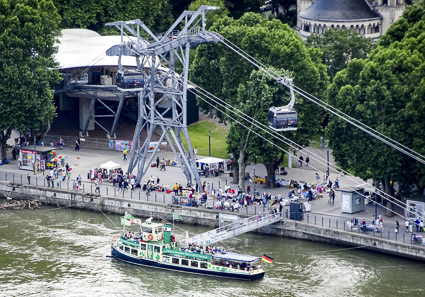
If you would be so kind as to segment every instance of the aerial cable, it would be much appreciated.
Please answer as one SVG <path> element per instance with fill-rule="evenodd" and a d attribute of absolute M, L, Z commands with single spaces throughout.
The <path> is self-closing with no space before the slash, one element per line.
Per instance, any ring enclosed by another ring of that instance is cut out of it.
<path fill-rule="evenodd" d="M 295 86 L 294 87 L 294 91 L 303 97 L 322 107 L 331 113 L 335 115 L 344 120 L 350 124 L 366 133 L 380 141 L 397 150 L 423 164 L 425 164 L 425 157 L 413 150 L 406 147 L 406 150 L 394 144 L 395 143 L 399 144 L 394 140 L 380 133 L 383 137 L 375 134 L 376 131 L 364 124 L 361 125 L 354 123 L 359 121 L 345 114 L 346 118 L 337 113 L 341 111 L 331 107 L 326 103 L 326 105 L 319 103 L 315 100 L 321 101 L 312 95 L 301 89 Z M 405 147 L 404 145 L 401 146 Z"/>
<path fill-rule="evenodd" d="M 285 152 L 289 154 L 289 152 L 283 148 L 274 143 L 268 139 L 264 137 L 246 125 L 237 120 L 236 120 L 232 118 L 233 122 L 234 121 L 245 128 L 264 140 L 276 147 L 280 150 Z M 397 216 L 403 218 L 403 216 L 383 205 L 379 206 L 393 213 Z M 207 100 L 198 95 L 199 98 L 208 104 L 213 107 L 215 107 L 214 105 Z M 226 116 L 230 118 L 230 115 L 229 115 L 224 111 L 220 109 L 216 109 L 219 111 L 226 115 Z M 362 193 L 355 190 L 356 193 L 366 198 L 366 196 Z M 320 171 L 319 169 L 313 166 L 310 166 L 318 171 Z M 189 89 L 189 92 L 192 92 L 196 96 L 195 92 Z M 220 106 L 225 107 L 227 110 L 228 108 L 222 105 Z M 210 98 L 209 98 L 210 100 L 214 101 L 216 101 Z M 401 207 L 401 208 L 406 210 L 406 208 Z"/>
<path fill-rule="evenodd" d="M 321 107 L 325 108 L 327 107 L 333 109 L 337 112 L 362 126 L 366 127 L 386 139 L 393 142 L 398 145 L 402 147 L 412 153 L 425 159 L 425 156 L 413 150 L 391 138 L 380 132 L 370 127 L 356 119 L 341 111 L 324 101 L 312 95 L 298 87 L 294 85 L 294 88 L 299 89 L 299 91 L 305 93 L 324 105 L 326 105 Z M 246 55 L 245 59 L 246 59 L 252 63 L 251 60 L 253 60 L 257 65 L 253 64 L 257 67 L 262 69 L 266 69 L 265 73 L 270 75 L 270 76 L 275 79 L 279 76 L 274 70 L 268 67 L 255 58 L 239 47 L 226 38 L 222 37 L 227 43 L 229 43 L 239 51 Z M 234 51 L 234 49 L 225 44 Z M 274 74 L 272 75 L 269 74 L 270 72 Z M 257 66 L 261 64 L 261 67 Z M 303 96 L 300 92 L 299 94 Z M 319 104 L 313 101 L 314 103 Z M 411 157 L 414 158 L 416 157 Z"/>
<path fill-rule="evenodd" d="M 233 113 L 242 119 L 251 122 L 255 122 L 261 125 L 265 126 L 265 125 L 259 122 L 253 118 L 245 114 L 241 111 L 205 90 L 195 84 L 190 82 L 190 83 L 199 88 L 198 93 L 200 93 L 208 98 L 213 101 L 217 104 L 225 108 Z M 296 143 L 280 134 L 278 134 L 278 137 L 274 135 L 267 130 L 271 130 L 273 132 L 277 133 L 266 126 L 266 127 L 267 131 L 257 125 L 253 124 L 258 128 L 267 133 L 273 137 L 283 142 L 289 146 L 295 149 L 304 148 Z M 407 211 L 405 204 L 403 204 L 394 197 L 390 195 L 371 185 L 376 192 L 380 192 L 381 196 L 385 196 L 384 199 L 388 200 L 394 204 Z M 336 172 L 341 171 L 348 175 L 349 179 L 356 182 L 358 182 L 351 177 L 355 177 L 353 175 L 332 163 L 330 163 Z M 326 160 L 310 151 L 306 150 L 308 152 L 313 156 L 312 159 L 317 161 L 320 164 L 326 166 Z M 224 105 L 230 106 L 233 110 L 234 109 L 240 112 L 237 113 Z M 298 148 L 291 144 L 287 142 L 288 140 L 298 146 Z M 249 120 L 242 117 L 239 113 L 244 114 Z M 225 104 L 221 104 L 212 98 L 213 97 Z M 202 94 L 203 91 L 210 95 L 207 95 Z M 313 166 L 311 167 L 319 171 L 321 171 Z M 358 192 L 356 192 L 365 197 L 366 196 Z M 393 201 L 387 196 L 393 198 Z M 382 206 L 384 209 L 389 209 L 383 206 Z M 208 101 L 207 103 L 211 105 Z M 283 150 L 280 146 L 279 148 Z M 285 150 L 285 152 L 290 153 Z M 261 136 L 261 138 L 265 138 Z M 316 156 L 317 158 L 313 157 Z"/>
<path fill-rule="evenodd" d="M 214 101 L 216 104 L 228 106 L 232 109 L 238 111 L 237 113 L 231 109 L 230 111 L 242 119 L 248 122 L 254 122 L 259 124 L 255 126 L 273 137 L 283 142 L 289 146 L 297 150 L 304 149 L 305 151 L 313 156 L 312 159 L 318 161 L 322 165 L 326 166 L 328 161 L 313 152 L 303 147 L 290 139 L 275 131 L 271 129 L 262 123 L 253 118 L 214 95 L 210 93 L 204 89 L 191 82 L 189 82 L 197 88 L 198 88 L 198 92 L 202 93 L 203 92 L 207 94 L 206 97 Z M 406 205 L 399 201 L 394 197 L 388 194 L 368 183 L 367 184 L 371 185 L 373 189 L 386 199 L 403 209 L 406 209 Z M 337 166 L 336 164 L 330 163 L 332 169 L 336 172 L 340 171 L 345 174 L 351 177 L 355 177 L 352 174 Z M 221 104 L 211 98 L 212 97 L 221 102 Z M 353 181 L 358 182 L 352 178 L 349 178 Z M 243 118 L 240 114 L 244 115 Z M 266 129 L 260 127 L 262 126 Z"/>
<path fill-rule="evenodd" d="M 240 110 L 234 107 L 223 100 L 210 93 L 204 89 L 191 82 L 189 83 L 193 85 L 197 88 L 199 93 L 214 101 L 217 105 L 218 104 L 223 107 L 227 106 L 233 110 L 228 110 L 230 111 L 242 119 L 248 122 L 253 122 L 257 124 L 255 126 L 273 137 L 283 142 L 289 146 L 297 150 L 301 150 L 302 149 L 311 155 L 313 160 L 315 160 L 320 164 L 326 166 L 327 164 L 327 160 L 298 144 L 290 139 L 275 131 L 271 129 L 267 126 L 246 114 Z M 382 196 L 386 196 L 385 198 L 401 208 L 405 209 L 406 205 L 399 201 L 394 197 L 390 195 L 371 185 L 373 189 L 377 192 Z M 354 176 L 330 161 L 330 165 L 332 165 L 331 169 L 336 172 L 340 171 L 345 174 L 349 176 Z M 212 97 L 221 102 L 221 104 L 211 98 Z M 353 181 L 358 182 L 351 178 L 350 178 Z M 234 110 L 238 111 L 237 112 L 233 111 Z M 206 95 L 202 93 L 208 94 Z"/>
<path fill-rule="evenodd" d="M 281 141 L 287 145 L 297 150 L 303 149 L 312 156 L 312 159 L 317 161 L 320 164 L 326 166 L 328 161 L 313 152 L 308 150 L 304 148 L 300 145 L 289 139 L 280 134 L 274 135 L 269 131 L 276 132 L 271 129 L 263 124 L 227 103 L 207 91 L 200 88 L 198 91 L 198 93 L 205 96 L 209 99 L 213 101 L 220 106 L 225 108 L 240 118 L 250 123 L 264 132 Z M 380 193 L 381 196 L 386 196 L 385 199 L 389 201 L 403 209 L 406 209 L 406 205 L 400 201 L 370 184 L 366 182 L 367 184 L 372 186 L 375 191 Z M 339 167 L 335 164 L 330 162 L 329 164 L 333 166 L 330 168 L 336 172 L 340 171 L 347 175 L 349 179 L 355 182 L 359 182 L 356 180 L 354 180 L 353 175 Z M 225 104 L 221 104 L 215 100 L 211 98 L 211 96 L 219 100 Z M 210 96 L 203 94 L 203 92 L 207 92 Z M 259 126 L 264 125 L 267 128 L 265 129 Z M 244 114 L 247 118 L 240 115 L 240 113 Z M 319 171 L 322 171 L 312 166 L 311 167 Z M 239 112 L 229 109 L 231 108 L 236 110 Z M 229 106 L 231 107 L 226 107 L 225 105 Z M 253 124 L 258 123 L 259 125 Z M 285 151 L 289 154 L 291 153 Z M 390 199 L 394 199 L 394 201 Z"/>
<path fill-rule="evenodd" d="M 393 148 L 410 157 L 424 164 L 425 164 L 425 157 L 419 153 L 401 144 L 395 140 L 368 126 L 326 103 L 303 90 L 298 87 L 294 86 L 294 88 L 298 94 L 307 99 L 318 105 L 347 122 L 365 132 L 371 136 L 388 145 Z M 272 70 L 241 49 L 222 36 L 221 42 L 233 51 L 245 59 L 259 69 L 272 78 L 277 80 L 278 76 Z M 312 96 L 313 98 L 322 103 L 321 104 L 308 97 L 307 95 Z M 354 122 L 360 123 L 355 125 Z M 234 49 L 235 46 L 238 50 Z M 227 44 L 231 43 L 232 45 Z M 303 94 L 305 93 L 308 95 Z"/>

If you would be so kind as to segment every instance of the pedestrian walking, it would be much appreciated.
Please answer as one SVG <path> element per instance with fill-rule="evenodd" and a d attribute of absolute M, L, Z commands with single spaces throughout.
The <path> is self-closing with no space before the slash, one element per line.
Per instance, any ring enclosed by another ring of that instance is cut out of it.
<path fill-rule="evenodd" d="M 335 190 L 336 189 L 340 188 L 339 187 L 339 180 L 337 177 L 334 183 Z"/>
<path fill-rule="evenodd" d="M 302 167 L 302 164 L 304 159 L 302 155 L 301 154 L 298 161 L 300 165 L 300 167 Z"/>
<path fill-rule="evenodd" d="M 59 146 L 62 151 L 64 145 L 64 141 L 62 137 L 60 137 L 59 140 Z"/>
<path fill-rule="evenodd" d="M 395 232 L 398 233 L 399 231 L 399 229 L 400 225 L 398 220 L 396 220 L 396 225 Z"/>
<path fill-rule="evenodd" d="M 123 161 L 127 161 L 127 149 L 124 149 L 123 152 Z"/>
<path fill-rule="evenodd" d="M 28 172 L 27 175 L 28 184 L 30 184 L 31 178 L 31 176 Z"/>
<path fill-rule="evenodd" d="M 95 192 L 98 192 L 100 195 L 100 186 L 98 182 L 95 182 Z"/>
<path fill-rule="evenodd" d="M 78 140 L 78 138 L 75 143 L 75 151 L 80 151 L 80 144 Z"/>
<path fill-rule="evenodd" d="M 331 190 L 332 198 L 332 205 L 334 205 L 335 197 L 335 193 L 333 189 Z"/>
<path fill-rule="evenodd" d="M 306 161 L 307 168 L 309 165 L 309 160 L 310 162 L 309 155 L 307 155 L 306 158 L 305 163 Z"/>
<path fill-rule="evenodd" d="M 81 182 L 82 180 L 81 175 L 78 175 L 77 180 L 79 186 L 81 186 Z"/>
<path fill-rule="evenodd" d="M 409 233 L 407 232 L 409 232 L 409 227 L 410 223 L 407 219 L 405 222 L 405 232 Z"/>
<path fill-rule="evenodd" d="M 157 166 L 155 167 L 159 168 L 160 160 L 158 156 L 156 160 L 156 164 Z"/>
<path fill-rule="evenodd" d="M 318 173 L 316 173 L 316 179 L 318 185 L 320 182 L 320 177 Z"/>

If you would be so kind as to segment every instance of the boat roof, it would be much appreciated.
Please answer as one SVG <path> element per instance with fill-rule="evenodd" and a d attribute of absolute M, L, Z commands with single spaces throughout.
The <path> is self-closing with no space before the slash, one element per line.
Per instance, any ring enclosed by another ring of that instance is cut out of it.
<path fill-rule="evenodd" d="M 227 252 L 224 254 L 214 254 L 213 257 L 217 259 L 220 259 L 229 260 L 241 262 L 252 262 L 261 258 L 259 257 L 248 255 L 240 254 L 231 252 Z"/>

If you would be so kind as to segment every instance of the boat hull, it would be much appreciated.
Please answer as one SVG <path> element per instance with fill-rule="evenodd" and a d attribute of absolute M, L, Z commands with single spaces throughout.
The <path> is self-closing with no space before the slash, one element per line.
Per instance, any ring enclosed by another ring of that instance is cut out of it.
<path fill-rule="evenodd" d="M 160 269 L 177 271 L 180 272 L 211 276 L 217 277 L 228 278 L 243 280 L 251 281 L 258 280 L 263 278 L 265 273 L 263 272 L 255 274 L 226 272 L 207 269 L 184 267 L 180 265 L 174 265 L 160 262 L 137 258 L 132 257 L 126 254 L 121 252 L 113 247 L 111 247 L 111 256 L 119 260 L 132 264 L 143 266 L 147 266 Z"/>

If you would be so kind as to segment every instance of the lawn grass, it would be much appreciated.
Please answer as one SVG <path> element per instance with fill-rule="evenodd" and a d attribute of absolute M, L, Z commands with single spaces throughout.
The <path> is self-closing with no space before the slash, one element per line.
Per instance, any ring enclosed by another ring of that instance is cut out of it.
<path fill-rule="evenodd" d="M 197 155 L 208 156 L 209 154 L 209 131 L 211 131 L 211 156 L 214 157 L 223 158 L 227 159 L 229 155 L 227 151 L 226 137 L 228 133 L 228 129 L 225 127 L 214 122 L 210 120 L 206 120 L 195 124 L 188 127 L 189 134 L 192 146 L 193 147 L 197 147 Z M 186 149 L 188 148 L 182 134 L 183 143 Z"/>
<path fill-rule="evenodd" d="M 329 140 L 329 137 L 324 133 L 320 133 L 322 134 L 318 134 L 312 137 L 311 141 L 310 139 L 310 144 L 309 144 L 311 147 L 320 148 L 320 136 L 323 136 L 324 142 L 323 140 L 323 144 L 325 144 L 325 140 Z"/>

